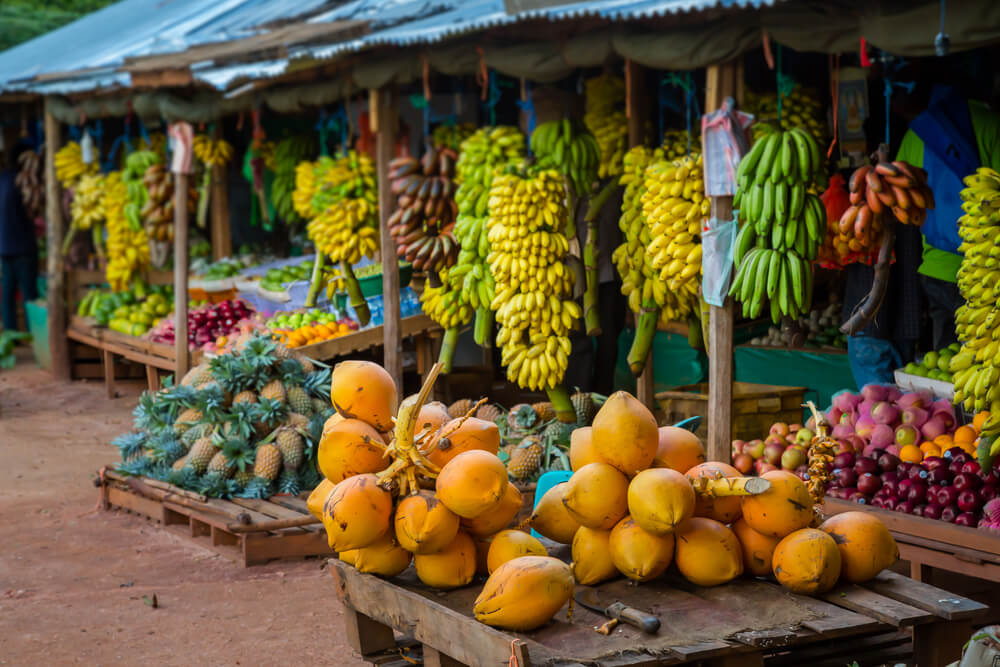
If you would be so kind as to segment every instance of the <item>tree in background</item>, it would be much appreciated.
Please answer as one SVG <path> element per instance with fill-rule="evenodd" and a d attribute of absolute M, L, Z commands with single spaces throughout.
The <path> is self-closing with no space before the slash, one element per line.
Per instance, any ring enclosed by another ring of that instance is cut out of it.
<path fill-rule="evenodd" d="M 113 0 L 0 0 L 0 52 L 69 23 L 87 14 L 111 4 Z"/>

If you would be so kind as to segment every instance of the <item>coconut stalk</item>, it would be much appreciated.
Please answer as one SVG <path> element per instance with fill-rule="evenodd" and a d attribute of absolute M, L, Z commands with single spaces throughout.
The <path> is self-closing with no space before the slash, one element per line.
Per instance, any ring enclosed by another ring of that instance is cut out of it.
<path fill-rule="evenodd" d="M 317 249 L 316 258 L 313 267 L 312 274 L 310 280 L 310 287 L 304 303 L 305 307 L 310 308 L 315 306 L 321 286 L 321 278 L 325 261 L 325 255 Z"/>
<path fill-rule="evenodd" d="M 349 297 L 349 302 L 358 317 L 358 321 L 361 326 L 367 325 L 370 320 L 370 311 L 366 300 L 361 290 L 360 284 L 353 271 L 353 268 L 347 260 L 341 260 L 341 269 L 344 276 L 345 287 Z"/>
<path fill-rule="evenodd" d="M 207 220 L 208 207 L 210 199 L 212 176 L 212 166 L 205 165 L 204 172 L 199 186 L 198 199 L 198 204 L 196 217 L 196 221 L 199 228 L 204 228 Z"/>
<path fill-rule="evenodd" d="M 635 377 L 639 377 L 645 368 L 656 331 L 656 325 L 659 318 L 660 309 L 651 298 L 642 303 L 636 326 L 636 335 L 627 357 L 629 368 Z"/>
<path fill-rule="evenodd" d="M 566 423 L 576 423 L 576 413 L 571 401 L 570 396 L 565 386 L 560 383 L 551 388 L 547 388 L 546 392 L 556 414 L 556 418 L 561 422 Z"/>
<path fill-rule="evenodd" d="M 446 329 L 442 338 L 442 342 L 438 361 L 442 366 L 442 372 L 446 374 L 451 372 L 454 354 L 460 332 L 460 327 L 456 326 Z"/>

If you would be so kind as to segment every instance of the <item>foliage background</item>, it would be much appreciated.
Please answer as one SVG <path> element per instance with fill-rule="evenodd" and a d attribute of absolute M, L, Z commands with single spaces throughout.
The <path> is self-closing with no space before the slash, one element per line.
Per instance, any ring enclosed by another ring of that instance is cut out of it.
<path fill-rule="evenodd" d="M 4 50 L 71 22 L 86 14 L 111 4 L 114 0 L 0 0 L 0 51 Z"/>

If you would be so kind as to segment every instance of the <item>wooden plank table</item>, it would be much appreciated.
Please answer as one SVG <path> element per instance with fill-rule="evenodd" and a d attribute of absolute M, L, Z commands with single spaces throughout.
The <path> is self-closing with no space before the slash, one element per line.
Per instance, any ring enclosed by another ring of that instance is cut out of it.
<path fill-rule="evenodd" d="M 883 521 L 897 541 L 901 559 L 909 561 L 911 566 L 911 578 L 924 582 L 929 576 L 931 567 L 1000 583 L 1000 536 L 974 528 L 955 525 L 939 520 L 920 517 L 827 497 L 825 501 L 825 513 L 829 515 L 850 511 L 872 512 Z"/>
<path fill-rule="evenodd" d="M 399 654 L 396 632 L 423 645 L 425 665 L 503 666 L 516 657 L 518 667 L 575 665 L 629 667 L 701 663 L 712 667 L 775 664 L 845 664 L 862 657 L 911 652 L 919 665 L 942 665 L 958 657 L 972 630 L 971 621 L 987 611 L 984 605 L 887 571 L 862 586 L 843 585 L 821 599 L 792 595 L 773 583 L 742 578 L 720 587 L 700 588 L 674 576 L 633 587 L 622 579 L 600 585 L 602 598 L 620 600 L 660 616 L 662 624 L 658 635 L 645 635 L 629 626 L 620 626 L 607 637 L 593 631 L 607 619 L 575 604 L 570 619 L 564 607 L 549 624 L 529 633 L 506 632 L 477 622 L 470 612 L 483 583 L 481 577 L 472 585 L 444 593 L 421 585 L 411 568 L 391 581 L 362 573 L 337 559 L 328 561 L 337 592 L 345 606 L 346 635 L 353 648 L 372 664 L 386 664 Z M 806 662 L 795 660 L 799 653 L 811 656 Z M 913 628 L 912 648 L 905 628 Z"/>

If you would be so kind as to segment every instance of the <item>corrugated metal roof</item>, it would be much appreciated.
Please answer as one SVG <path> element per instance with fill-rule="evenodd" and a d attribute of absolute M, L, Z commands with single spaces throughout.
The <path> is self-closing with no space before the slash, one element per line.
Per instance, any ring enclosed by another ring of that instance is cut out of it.
<path fill-rule="evenodd" d="M 288 45 L 288 59 L 275 59 L 275 53 L 261 54 L 262 63 L 216 64 L 217 59 L 193 69 L 195 78 L 221 89 L 237 80 L 268 78 L 283 73 L 288 62 L 298 58 L 326 59 L 378 46 L 427 44 L 470 33 L 527 20 L 547 19 L 555 21 L 591 17 L 617 21 L 651 18 L 669 14 L 716 9 L 757 8 L 772 5 L 780 0 L 604 0 L 566 3 L 508 13 L 503 0 L 298 0 L 289 3 L 264 0 L 123 0 L 75 22 L 0 54 L 0 90 L 25 89 L 49 93 L 85 91 L 100 87 L 130 84 L 130 78 L 121 68 L 138 64 L 135 59 L 183 52 L 194 47 L 235 41 L 267 33 L 270 28 L 296 21 L 312 24 L 351 21 L 367 23 L 370 31 L 362 36 L 331 35 L 331 42 L 305 46 Z M 247 41 L 247 50 L 251 52 L 253 39 Z"/>

